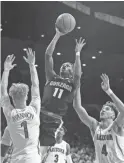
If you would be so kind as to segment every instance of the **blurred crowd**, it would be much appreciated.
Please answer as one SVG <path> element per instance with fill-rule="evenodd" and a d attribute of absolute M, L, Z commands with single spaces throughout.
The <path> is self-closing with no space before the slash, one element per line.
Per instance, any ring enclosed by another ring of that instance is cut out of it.
<path fill-rule="evenodd" d="M 82 145 L 82 147 L 79 147 L 71 148 L 71 153 L 72 159 L 74 163 L 93 163 L 95 157 L 95 153 L 94 148 L 93 148 L 88 145 Z"/>

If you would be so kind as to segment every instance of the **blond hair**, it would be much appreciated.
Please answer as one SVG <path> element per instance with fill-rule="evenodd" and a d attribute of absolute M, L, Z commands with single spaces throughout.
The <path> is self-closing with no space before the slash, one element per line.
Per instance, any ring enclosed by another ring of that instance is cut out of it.
<path fill-rule="evenodd" d="M 23 83 L 13 83 L 9 90 L 9 95 L 14 99 L 20 100 L 25 98 L 27 95 L 29 91 L 29 89 L 28 85 L 27 85 Z"/>

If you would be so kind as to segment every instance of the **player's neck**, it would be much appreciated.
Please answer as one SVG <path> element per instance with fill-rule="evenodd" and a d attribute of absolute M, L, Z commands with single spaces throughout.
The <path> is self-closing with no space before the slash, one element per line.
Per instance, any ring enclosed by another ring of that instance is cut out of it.
<path fill-rule="evenodd" d="M 103 129 L 105 129 L 109 127 L 113 122 L 113 120 L 111 119 L 104 119 L 100 121 L 102 122 L 101 123 L 100 127 Z"/>
<path fill-rule="evenodd" d="M 60 77 L 63 79 L 69 79 L 70 76 L 67 74 L 60 74 Z"/>
<path fill-rule="evenodd" d="M 14 104 L 15 108 L 22 109 L 26 108 L 26 102 L 19 102 Z"/>
<path fill-rule="evenodd" d="M 55 142 L 58 144 L 60 144 L 62 141 L 62 139 L 60 139 Z"/>

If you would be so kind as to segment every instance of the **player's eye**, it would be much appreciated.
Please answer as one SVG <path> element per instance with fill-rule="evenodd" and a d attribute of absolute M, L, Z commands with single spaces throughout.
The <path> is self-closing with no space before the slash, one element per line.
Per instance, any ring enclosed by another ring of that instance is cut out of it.
<path fill-rule="evenodd" d="M 106 110 L 110 110 L 110 108 L 108 107 L 106 107 Z"/>

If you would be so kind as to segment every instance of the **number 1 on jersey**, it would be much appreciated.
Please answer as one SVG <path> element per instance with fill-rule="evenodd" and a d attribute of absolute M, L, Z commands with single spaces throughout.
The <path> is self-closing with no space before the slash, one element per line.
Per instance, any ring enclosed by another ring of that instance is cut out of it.
<path fill-rule="evenodd" d="M 28 130 L 27 125 L 27 121 L 23 121 L 21 124 L 21 127 L 24 127 L 24 130 L 25 138 L 29 138 Z"/>
<path fill-rule="evenodd" d="M 56 96 L 60 99 L 62 96 L 64 90 L 63 89 L 55 88 L 55 90 L 53 94 L 54 97 L 56 97 Z"/>

